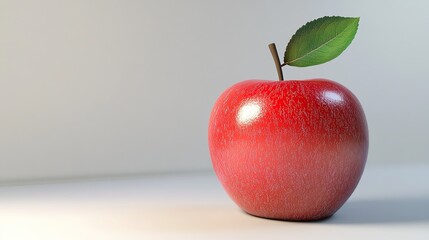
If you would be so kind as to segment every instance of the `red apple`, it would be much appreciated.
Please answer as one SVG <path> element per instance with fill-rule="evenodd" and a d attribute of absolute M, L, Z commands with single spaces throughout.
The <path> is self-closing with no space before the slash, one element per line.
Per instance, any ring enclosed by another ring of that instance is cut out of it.
<path fill-rule="evenodd" d="M 345 87 L 333 81 L 321 79 L 274 81 L 264 80 L 249 80 L 238 83 L 226 90 L 215 103 L 210 117 L 208 134 L 210 154 L 215 172 L 226 191 L 239 207 L 249 214 L 266 218 L 290 220 L 318 220 L 332 215 L 342 206 L 355 189 L 363 172 L 368 150 L 368 131 L 365 116 L 358 99 Z"/>

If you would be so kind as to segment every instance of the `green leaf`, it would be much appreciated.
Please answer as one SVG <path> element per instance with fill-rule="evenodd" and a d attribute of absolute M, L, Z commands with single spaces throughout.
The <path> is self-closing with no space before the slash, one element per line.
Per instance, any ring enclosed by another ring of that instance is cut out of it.
<path fill-rule="evenodd" d="M 358 29 L 359 18 L 333 16 L 329 17 L 327 16 L 309 22 L 300 28 L 292 37 L 287 46 L 284 58 L 284 63 L 291 66 L 303 67 L 321 64 L 329 61 L 340 55 L 349 45 L 352 41 Z"/>

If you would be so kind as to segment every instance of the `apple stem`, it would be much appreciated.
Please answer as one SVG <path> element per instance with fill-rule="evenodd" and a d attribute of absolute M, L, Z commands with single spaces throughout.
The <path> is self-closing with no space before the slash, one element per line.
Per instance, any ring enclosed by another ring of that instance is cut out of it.
<path fill-rule="evenodd" d="M 273 58 L 276 66 L 277 72 L 279 79 L 279 81 L 283 81 L 284 80 L 283 76 L 282 67 L 286 65 L 287 64 L 281 64 L 280 61 L 276 47 L 275 43 L 270 43 L 268 46 L 272 55 Z"/>

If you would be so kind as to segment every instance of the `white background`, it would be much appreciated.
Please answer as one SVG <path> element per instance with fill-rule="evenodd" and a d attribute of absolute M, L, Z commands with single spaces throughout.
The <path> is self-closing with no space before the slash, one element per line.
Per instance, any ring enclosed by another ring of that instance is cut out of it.
<path fill-rule="evenodd" d="M 360 28 L 350 47 L 338 58 L 326 64 L 309 68 L 284 67 L 285 79 L 302 79 L 320 77 L 332 79 L 346 86 L 358 96 L 365 110 L 370 130 L 370 149 L 368 164 L 381 163 L 427 161 L 427 146 L 429 142 L 428 45 L 429 3 L 425 1 L 262 1 L 206 1 L 190 0 L 136 1 L 57 0 L 24 1 L 0 0 L 0 180 L 5 182 L 26 179 L 111 175 L 178 171 L 207 170 L 211 168 L 207 145 L 207 122 L 212 105 L 221 92 L 236 82 L 247 79 L 276 79 L 276 71 L 266 44 L 275 41 L 281 52 L 297 28 L 310 20 L 327 15 L 361 16 Z"/>

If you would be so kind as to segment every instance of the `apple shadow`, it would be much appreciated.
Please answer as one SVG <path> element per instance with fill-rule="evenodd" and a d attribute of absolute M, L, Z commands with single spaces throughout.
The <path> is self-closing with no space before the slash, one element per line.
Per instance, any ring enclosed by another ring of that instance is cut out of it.
<path fill-rule="evenodd" d="M 380 224 L 387 223 L 385 224 L 424 222 L 429 222 L 429 198 L 405 198 L 401 199 L 384 199 L 362 200 L 352 200 L 348 202 L 335 214 L 330 218 L 327 219 L 321 222 L 327 224 Z"/>

